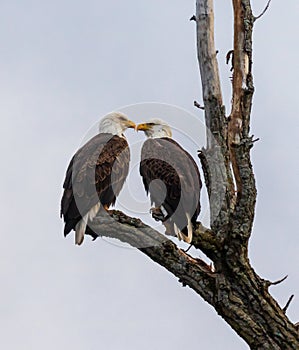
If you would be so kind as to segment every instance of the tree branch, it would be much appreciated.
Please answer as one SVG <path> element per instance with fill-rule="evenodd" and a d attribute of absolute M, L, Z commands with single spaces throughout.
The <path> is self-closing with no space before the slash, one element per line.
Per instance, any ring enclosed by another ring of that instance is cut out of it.
<path fill-rule="evenodd" d="M 289 298 L 287 303 L 283 309 L 283 311 L 285 314 L 287 310 L 290 305 L 290 304 L 292 301 L 294 297 L 294 295 L 291 295 L 290 298 Z"/>
<path fill-rule="evenodd" d="M 109 213 L 101 212 L 87 229 L 87 234 L 114 238 L 131 245 L 165 268 L 177 277 L 183 286 L 188 286 L 214 307 L 217 311 L 248 343 L 254 349 L 266 348 L 279 350 L 278 344 L 284 344 L 284 349 L 290 349 L 295 350 L 298 344 L 297 335 L 297 329 L 288 320 L 278 305 L 264 289 L 262 282 L 250 267 L 248 262 L 248 268 L 244 270 L 240 269 L 235 271 L 234 275 L 228 276 L 224 264 L 223 271 L 213 271 L 210 266 L 200 259 L 194 258 L 179 248 L 171 241 L 138 219 L 127 216 L 121 212 L 114 210 Z M 195 235 L 194 245 L 204 251 L 216 253 L 215 257 L 219 256 L 217 242 L 212 231 L 203 227 L 199 222 L 195 229 Z M 276 340 L 272 340 L 273 326 L 276 334 Z M 251 301 L 247 304 L 248 295 Z M 258 313 L 260 319 L 255 318 Z M 265 323 L 268 327 L 264 328 Z"/>
<path fill-rule="evenodd" d="M 122 242 L 126 243 L 136 248 L 145 254 L 158 264 L 164 267 L 170 272 L 175 275 L 184 286 L 187 285 L 211 304 L 213 303 L 215 288 L 215 277 L 209 265 L 203 261 L 192 257 L 179 248 L 170 240 L 163 235 L 143 223 L 141 220 L 127 216 L 121 212 L 114 210 L 108 216 L 105 212 L 101 212 L 101 216 L 97 216 L 88 227 L 86 233 L 95 236 L 100 236 L 118 239 Z M 208 232 L 202 232 L 201 237 L 207 237 L 211 234 Z"/>
<path fill-rule="evenodd" d="M 240 242 L 246 246 L 251 233 L 254 216 L 256 197 L 256 191 L 255 180 L 250 157 L 250 151 L 253 145 L 252 137 L 249 136 L 249 130 L 252 100 L 254 91 L 252 72 L 252 33 L 254 20 L 251 9 L 250 0 L 233 0 L 234 14 L 234 33 L 233 78 L 232 85 L 233 89 L 232 106 L 229 122 L 228 131 L 228 139 L 230 151 L 230 158 L 232 165 L 236 186 L 236 192 L 235 205 L 230 222 L 232 223 L 232 227 L 228 239 L 232 243 L 229 250 L 230 256 L 240 254 Z M 247 249 L 242 251 L 247 255 Z"/>
<path fill-rule="evenodd" d="M 197 0 L 196 5 L 197 31 L 197 47 L 199 66 L 201 75 L 203 98 L 205 109 L 205 113 L 206 125 L 210 132 L 207 136 L 207 142 L 208 148 L 213 148 L 216 142 L 225 148 L 226 144 L 224 137 L 225 133 L 225 112 L 222 100 L 222 96 L 217 58 L 214 39 L 214 19 L 213 0 Z"/>
<path fill-rule="evenodd" d="M 205 109 L 203 105 L 202 107 L 197 101 L 194 101 L 194 106 L 202 110 L 204 110 Z"/>
<path fill-rule="evenodd" d="M 226 236 L 229 221 L 230 201 L 234 194 L 234 190 L 232 176 L 230 167 L 229 156 L 227 141 L 227 121 L 225 115 L 225 108 L 223 105 L 217 58 L 217 52 L 215 48 L 214 35 L 214 13 L 212 0 L 196 0 L 196 7 L 197 29 L 197 47 L 198 59 L 201 77 L 203 98 L 205 109 L 205 118 L 207 134 L 207 150 L 202 150 L 206 157 L 210 171 L 205 173 L 210 177 L 205 180 L 209 185 L 208 192 L 209 192 L 211 215 L 211 227 L 213 231 L 217 233 L 218 239 L 221 240 Z"/>
<path fill-rule="evenodd" d="M 265 288 L 268 289 L 270 286 L 277 285 L 285 281 L 288 277 L 288 275 L 286 275 L 286 276 L 279 280 L 273 282 L 271 281 L 264 281 Z"/>
<path fill-rule="evenodd" d="M 278 304 L 270 295 L 262 280 L 254 271 L 250 265 L 248 257 L 248 240 L 251 234 L 256 198 L 255 180 L 250 157 L 250 151 L 254 142 L 249 133 L 251 107 L 254 90 L 252 72 L 252 34 L 254 18 L 252 14 L 250 0 L 233 0 L 234 14 L 234 46 L 232 58 L 233 76 L 232 81 L 233 91 L 231 116 L 226 120 L 222 99 L 214 39 L 213 0 L 197 0 L 196 5 L 198 59 L 201 76 L 207 133 L 207 147 L 201 150 L 199 154 L 203 169 L 210 202 L 211 222 L 211 236 L 215 239 L 211 248 L 205 247 L 207 256 L 214 260 L 217 292 L 214 307 L 219 313 L 253 349 L 295 349 L 298 345 L 296 330 L 287 318 Z M 233 170 L 234 180 L 231 173 L 231 164 Z M 196 245 L 196 247 L 203 250 L 202 246 Z"/>
<path fill-rule="evenodd" d="M 269 0 L 265 8 L 262 12 L 261 14 L 256 17 L 254 17 L 254 21 L 255 21 L 260 18 L 265 14 L 269 7 L 271 2 L 271 0 Z"/>

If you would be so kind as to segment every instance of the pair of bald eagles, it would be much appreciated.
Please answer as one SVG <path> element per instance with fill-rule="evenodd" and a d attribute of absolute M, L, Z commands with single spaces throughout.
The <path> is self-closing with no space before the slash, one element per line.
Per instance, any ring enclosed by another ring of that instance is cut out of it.
<path fill-rule="evenodd" d="M 116 199 L 122 188 L 129 171 L 130 153 L 127 141 L 123 133 L 128 128 L 144 131 L 147 138 L 143 145 L 141 153 L 140 172 L 146 192 L 150 195 L 151 202 L 154 206 L 151 211 L 154 218 L 161 220 L 169 233 L 191 244 L 193 228 L 200 211 L 200 191 L 202 186 L 199 171 L 193 158 L 177 142 L 172 139 L 172 133 L 169 125 L 160 120 L 154 120 L 137 126 L 122 113 L 116 112 L 109 114 L 100 121 L 99 128 L 99 133 L 90 140 L 75 153 L 68 167 L 63 187 L 64 191 L 61 203 L 61 215 L 65 221 L 64 233 L 65 237 L 71 230 L 75 230 L 75 242 L 79 245 L 83 242 L 85 231 L 87 226 L 101 210 L 107 210 L 110 206 L 115 204 Z"/>

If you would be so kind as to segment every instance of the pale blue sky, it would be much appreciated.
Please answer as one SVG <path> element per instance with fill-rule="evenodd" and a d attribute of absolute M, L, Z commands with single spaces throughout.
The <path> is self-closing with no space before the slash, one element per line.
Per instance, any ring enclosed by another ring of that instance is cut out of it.
<path fill-rule="evenodd" d="M 112 244 L 100 238 L 96 243 L 87 239 L 82 247 L 75 247 L 73 236 L 63 239 L 59 208 L 62 182 L 67 164 L 88 130 L 104 114 L 131 104 L 149 101 L 176 105 L 196 115 L 200 129 L 202 112 L 193 108 L 193 100 L 202 101 L 195 47 L 195 25 L 188 19 L 193 15 L 195 1 L 164 0 L 138 1 L 34 1 L 0 0 L 0 91 L 2 180 L 0 184 L 1 203 L 0 290 L 0 345 L 7 350 L 67 349 L 80 350 L 106 349 L 110 350 L 165 349 L 177 350 L 187 348 L 244 350 L 248 347 L 216 314 L 213 309 L 188 288 L 182 288 L 170 274 L 137 251 Z M 299 321 L 298 240 L 298 172 L 299 128 L 297 93 L 299 52 L 297 43 L 299 6 L 297 0 L 290 0 L 287 4 L 273 0 L 268 13 L 256 23 L 254 35 L 254 73 L 256 90 L 252 118 L 252 131 L 260 140 L 252 151 L 258 189 L 257 213 L 250 248 L 251 263 L 262 278 L 276 280 L 288 274 L 287 282 L 270 290 L 282 306 L 292 293 L 296 295 L 287 313 L 293 322 Z M 216 0 L 217 47 L 225 102 L 229 114 L 230 92 L 229 68 L 225 64 L 225 55 L 231 48 L 231 8 L 228 1 Z M 255 14 L 261 13 L 266 1 L 253 0 Z M 132 143 L 136 135 L 129 130 L 128 137 Z M 142 121 L 143 115 L 137 115 L 135 121 Z M 196 150 L 188 147 L 191 153 L 196 157 Z M 171 116 L 160 116 L 167 121 Z"/>

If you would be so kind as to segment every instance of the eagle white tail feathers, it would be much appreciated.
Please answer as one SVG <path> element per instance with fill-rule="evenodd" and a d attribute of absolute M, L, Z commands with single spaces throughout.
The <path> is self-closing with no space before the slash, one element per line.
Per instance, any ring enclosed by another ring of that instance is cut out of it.
<path fill-rule="evenodd" d="M 187 236 L 185 241 L 190 244 L 192 242 L 193 234 L 193 227 L 190 216 L 187 212 L 186 216 L 187 214 L 188 225 L 187 223 L 188 236 Z"/>
<path fill-rule="evenodd" d="M 96 205 L 92 207 L 88 213 L 78 222 L 75 228 L 75 244 L 80 245 L 82 244 L 84 240 L 84 236 L 86 229 L 86 228 L 88 221 L 92 221 L 96 216 L 100 208 L 100 203 L 97 203 Z"/>
<path fill-rule="evenodd" d="M 87 214 L 76 224 L 75 231 L 75 244 L 80 245 L 83 243 L 85 231 L 86 229 L 88 217 L 88 214 Z"/>
<path fill-rule="evenodd" d="M 186 214 L 187 218 L 187 230 L 188 234 L 187 236 L 179 229 L 175 223 L 174 224 L 174 230 L 176 234 L 179 239 L 179 240 L 183 240 L 185 242 L 189 244 L 192 242 L 193 232 L 193 228 L 190 216 L 187 212 Z"/>

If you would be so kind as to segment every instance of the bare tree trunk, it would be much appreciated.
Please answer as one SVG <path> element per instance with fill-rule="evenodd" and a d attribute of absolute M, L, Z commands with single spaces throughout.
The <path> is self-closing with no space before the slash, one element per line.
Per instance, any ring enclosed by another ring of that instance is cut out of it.
<path fill-rule="evenodd" d="M 221 111 L 223 111 L 214 38 L 214 29 L 213 0 L 197 0 L 197 11 L 196 15 L 198 44 L 198 57 L 202 81 L 206 123 L 220 148 L 224 159 L 227 179 L 226 190 L 228 201 L 224 201 L 217 219 L 211 218 L 218 223 L 211 226 L 221 247 L 217 257 L 213 259 L 217 274 L 216 280 L 217 294 L 214 306 L 218 312 L 253 349 L 294 349 L 299 347 L 298 339 L 295 328 L 286 317 L 284 313 L 268 292 L 269 282 L 263 280 L 255 273 L 248 260 L 248 241 L 251 234 L 256 200 L 256 192 L 255 181 L 250 156 L 250 150 L 253 145 L 253 141 L 249 134 L 251 106 L 254 91 L 252 73 L 252 33 L 254 21 L 249 0 L 233 0 L 234 19 L 233 79 L 232 84 L 233 90 L 231 114 L 227 120 Z M 213 143 L 208 141 L 208 147 L 205 152 L 211 157 L 215 152 Z M 231 172 L 229 166 L 231 162 L 236 185 L 236 189 L 232 190 Z M 212 176 L 207 169 L 206 174 L 208 188 L 212 182 Z M 210 163 L 202 153 L 203 166 Z M 214 200 L 210 204 L 213 213 Z M 212 194 L 212 187 L 208 192 Z"/>
<path fill-rule="evenodd" d="M 214 44 L 214 23 L 213 0 L 196 0 L 196 11 L 198 59 L 200 68 L 207 133 L 207 147 L 199 153 L 205 176 L 205 180 L 210 200 L 211 218 L 211 229 L 206 229 L 198 222 L 192 243 L 194 247 L 204 252 L 214 263 L 213 269 L 203 261 L 188 254 L 180 249 L 171 241 L 137 219 L 131 218 L 118 211 L 112 211 L 111 215 L 94 222 L 94 231 L 103 236 L 116 238 L 137 248 L 176 276 L 183 285 L 187 285 L 215 308 L 218 313 L 252 349 L 299 349 L 298 331 L 286 316 L 285 312 L 269 294 L 268 289 L 273 283 L 259 277 L 250 264 L 248 257 L 248 243 L 251 233 L 254 216 L 256 197 L 255 181 L 250 156 L 250 152 L 254 142 L 249 133 L 251 106 L 254 90 L 252 72 L 252 34 L 254 19 L 252 14 L 250 0 L 233 0 L 234 19 L 233 79 L 232 84 L 233 92 L 230 116 L 226 117 L 223 104 L 218 70 L 217 55 Z"/>

